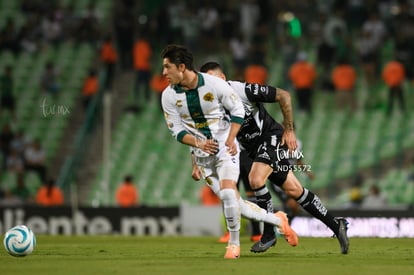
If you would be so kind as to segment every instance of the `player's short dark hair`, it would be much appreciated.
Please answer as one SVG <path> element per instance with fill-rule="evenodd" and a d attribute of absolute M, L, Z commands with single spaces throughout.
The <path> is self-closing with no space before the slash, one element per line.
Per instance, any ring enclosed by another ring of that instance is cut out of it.
<path fill-rule="evenodd" d="M 174 64 L 178 67 L 180 64 L 184 64 L 188 70 L 194 70 L 193 63 L 193 55 L 186 47 L 179 45 L 174 44 L 170 44 L 162 51 L 161 56 L 163 58 L 168 58 L 170 62 Z"/>
<path fill-rule="evenodd" d="M 210 70 L 213 70 L 220 69 L 222 72 L 223 70 L 221 66 L 218 62 L 210 61 L 211 62 L 207 62 L 200 67 L 200 72 L 204 72 L 205 73 Z"/>

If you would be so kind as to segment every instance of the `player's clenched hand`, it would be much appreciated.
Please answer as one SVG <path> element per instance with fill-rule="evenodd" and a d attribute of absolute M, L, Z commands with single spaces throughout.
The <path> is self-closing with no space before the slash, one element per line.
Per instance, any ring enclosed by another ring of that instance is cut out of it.
<path fill-rule="evenodd" d="M 290 151 L 292 152 L 296 150 L 297 148 L 296 136 L 294 130 L 285 130 L 282 136 L 282 138 L 281 145 L 282 145 L 286 144 L 289 150 Z"/>
<path fill-rule="evenodd" d="M 227 150 L 232 156 L 236 155 L 238 151 L 237 146 L 234 140 L 233 139 L 229 140 L 230 139 L 226 140 L 225 144 L 227 148 Z"/>

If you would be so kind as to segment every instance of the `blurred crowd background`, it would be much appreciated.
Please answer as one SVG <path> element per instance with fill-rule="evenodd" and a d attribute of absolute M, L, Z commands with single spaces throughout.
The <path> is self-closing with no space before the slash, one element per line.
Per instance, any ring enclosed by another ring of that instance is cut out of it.
<path fill-rule="evenodd" d="M 414 0 L 381 0 L 377 1 L 339 0 L 280 1 L 276 0 L 205 1 L 165 0 L 140 1 L 128 0 L 57 0 L 53 1 L 21 0 L 0 0 L 0 147 L 0 202 L 5 205 L 23 204 L 60 205 L 75 201 L 84 206 L 124 205 L 118 201 L 118 188 L 126 181 L 138 191 L 130 205 L 167 206 L 186 202 L 200 205 L 201 183 L 192 182 L 189 151 L 172 141 L 164 122 L 159 103 L 160 94 L 167 83 L 161 74 L 161 50 L 169 43 L 186 45 L 194 54 L 197 68 L 207 61 L 219 61 L 224 68 L 229 79 L 264 83 L 290 91 L 292 95 L 296 131 L 302 145 L 304 160 L 314 176 L 297 171 L 299 179 L 326 200 L 331 208 L 406 208 L 414 205 L 414 70 Z M 279 122 L 282 118 L 278 104 L 266 106 Z"/>

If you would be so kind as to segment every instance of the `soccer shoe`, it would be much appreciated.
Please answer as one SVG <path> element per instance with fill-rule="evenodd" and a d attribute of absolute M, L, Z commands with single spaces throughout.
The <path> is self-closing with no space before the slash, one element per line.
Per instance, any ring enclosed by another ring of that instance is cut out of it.
<path fill-rule="evenodd" d="M 228 243 L 229 239 L 230 239 L 230 235 L 229 232 L 226 232 L 223 236 L 219 238 L 218 242 L 221 243 Z"/>
<path fill-rule="evenodd" d="M 256 253 L 262 253 L 266 251 L 271 247 L 275 246 L 277 239 L 275 238 L 272 239 L 266 242 L 262 243 L 262 241 L 260 240 L 255 243 L 251 248 L 250 251 Z"/>
<path fill-rule="evenodd" d="M 240 246 L 235 245 L 233 244 L 229 244 L 226 248 L 226 252 L 224 256 L 225 259 L 236 259 L 240 257 Z"/>
<path fill-rule="evenodd" d="M 261 234 L 257 235 L 252 235 L 250 238 L 250 239 L 252 242 L 256 242 L 260 241 L 260 240 L 262 236 Z"/>
<path fill-rule="evenodd" d="M 289 222 L 287 216 L 287 214 L 281 211 L 279 211 L 274 214 L 281 220 L 281 225 L 278 227 L 281 234 L 283 234 L 287 242 L 292 246 L 297 246 L 298 244 L 298 237 L 295 231 L 290 227 Z"/>
<path fill-rule="evenodd" d="M 348 225 L 348 221 L 346 219 L 342 218 L 337 218 L 337 220 L 339 224 L 339 233 L 337 237 L 340 244 L 341 252 L 343 254 L 347 254 L 348 252 L 349 244 L 349 240 L 347 234 Z"/>

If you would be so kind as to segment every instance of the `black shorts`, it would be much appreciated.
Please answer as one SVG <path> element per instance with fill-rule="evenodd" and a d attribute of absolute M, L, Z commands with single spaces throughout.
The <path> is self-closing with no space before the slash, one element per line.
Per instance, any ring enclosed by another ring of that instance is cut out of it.
<path fill-rule="evenodd" d="M 291 168 L 290 162 L 285 154 L 287 147 L 286 145 L 281 145 L 281 136 L 273 135 L 268 134 L 261 137 L 260 142 L 256 147 L 256 151 L 249 152 L 249 157 L 253 159 L 254 162 L 258 162 L 265 163 L 269 165 L 273 168 L 273 173 L 268 177 L 272 182 L 279 186 L 283 185 L 286 179 L 288 173 Z"/>

